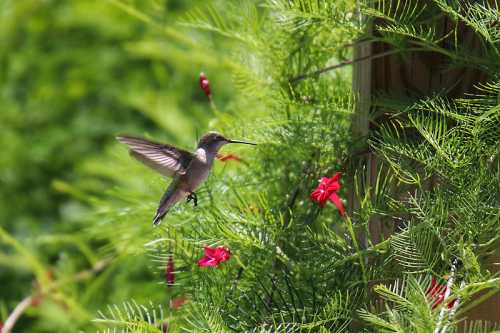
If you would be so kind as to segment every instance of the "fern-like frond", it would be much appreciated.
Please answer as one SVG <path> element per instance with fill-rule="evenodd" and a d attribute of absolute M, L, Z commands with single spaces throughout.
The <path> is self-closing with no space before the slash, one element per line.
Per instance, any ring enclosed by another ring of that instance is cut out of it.
<path fill-rule="evenodd" d="M 411 122 L 424 139 L 444 161 L 446 161 L 450 167 L 454 169 L 462 167 L 470 162 L 471 157 L 467 150 L 467 146 L 464 143 L 463 136 L 456 132 L 461 130 L 456 125 L 450 130 L 448 123 L 449 120 L 444 115 L 435 113 L 425 115 L 421 113 L 408 115 Z"/>
<path fill-rule="evenodd" d="M 257 43 L 254 33 L 259 31 L 260 22 L 259 13 L 255 5 L 247 1 L 245 1 L 238 5 L 238 12 L 244 11 L 245 15 L 235 16 L 236 11 L 235 4 L 227 3 L 223 5 L 231 8 L 225 8 L 224 15 L 222 15 L 221 8 L 217 8 L 212 5 L 204 5 L 193 9 L 186 14 L 185 19 L 180 22 L 180 24 L 197 29 L 213 32 L 238 41 L 243 43 L 249 47 L 255 47 Z M 242 19 L 247 20 L 242 24 Z"/>
<path fill-rule="evenodd" d="M 427 4 L 423 2 L 415 0 L 409 1 L 374 0 L 362 2 L 362 8 L 361 6 L 362 13 L 368 16 L 380 18 L 382 20 L 394 23 L 399 22 L 405 24 L 411 24 L 416 22 L 421 19 L 427 7 Z"/>
<path fill-rule="evenodd" d="M 280 25 L 293 31 L 305 29 L 311 27 L 317 28 L 323 26 L 329 25 L 330 27 L 339 26 L 345 26 L 345 32 L 350 31 L 351 35 L 356 26 L 353 20 L 355 8 L 353 1 L 339 1 L 333 2 L 327 1 L 305 0 L 295 0 L 291 1 L 283 0 L 269 0 L 267 6 L 275 13 L 273 16 Z"/>
<path fill-rule="evenodd" d="M 257 327 L 247 330 L 243 331 L 243 333 L 296 333 L 303 332 L 299 323 L 295 323 L 277 322 L 270 324 L 263 324 Z"/>
<path fill-rule="evenodd" d="M 439 260 L 442 249 L 438 246 L 439 242 L 437 236 L 428 224 L 422 223 L 417 225 L 408 225 L 405 230 L 393 236 L 391 244 L 394 250 L 394 255 L 397 262 L 404 267 L 406 271 L 416 273 L 426 271 L 431 271 Z"/>
<path fill-rule="evenodd" d="M 413 276 L 409 276 L 402 279 L 397 280 L 388 285 L 382 284 L 375 286 L 374 291 L 381 297 L 384 308 L 377 313 L 366 309 L 357 311 L 361 318 L 378 332 L 433 332 L 436 321 L 436 313 L 432 311 L 429 297 L 426 291 L 429 287 L 430 283 L 430 278 L 417 278 Z"/>
<path fill-rule="evenodd" d="M 456 20 L 460 20 L 466 23 L 471 28 L 480 35 L 488 42 L 489 46 L 494 48 L 498 52 L 496 44 L 500 41 L 500 27 L 498 27 L 498 11 L 499 13 L 498 3 L 491 3 L 488 1 L 469 2 L 457 1 L 433 0 L 443 11 Z"/>
<path fill-rule="evenodd" d="M 98 318 L 94 319 L 95 322 L 111 327 L 106 332 L 117 332 L 144 333 L 162 333 L 167 324 L 165 321 L 166 315 L 165 311 L 161 305 L 156 305 L 150 304 L 146 306 L 138 304 L 134 301 L 129 302 L 124 302 L 122 306 L 114 305 L 109 305 L 106 312 L 100 311 L 98 313 Z"/>

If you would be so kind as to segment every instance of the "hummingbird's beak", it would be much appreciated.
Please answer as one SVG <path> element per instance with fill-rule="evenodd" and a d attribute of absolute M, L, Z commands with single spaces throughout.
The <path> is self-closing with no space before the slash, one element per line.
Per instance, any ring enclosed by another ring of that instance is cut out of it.
<path fill-rule="evenodd" d="M 249 142 L 237 140 L 228 140 L 229 143 L 236 143 L 243 144 L 254 145 L 258 145 L 255 143 Z"/>

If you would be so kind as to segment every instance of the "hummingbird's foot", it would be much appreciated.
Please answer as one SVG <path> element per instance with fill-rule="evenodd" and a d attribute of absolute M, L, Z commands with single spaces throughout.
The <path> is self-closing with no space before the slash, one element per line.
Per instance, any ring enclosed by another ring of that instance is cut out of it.
<path fill-rule="evenodd" d="M 195 207 L 196 207 L 198 203 L 197 196 L 195 192 L 190 192 L 187 198 L 187 200 L 188 204 L 191 200 L 193 200 L 194 206 Z"/>

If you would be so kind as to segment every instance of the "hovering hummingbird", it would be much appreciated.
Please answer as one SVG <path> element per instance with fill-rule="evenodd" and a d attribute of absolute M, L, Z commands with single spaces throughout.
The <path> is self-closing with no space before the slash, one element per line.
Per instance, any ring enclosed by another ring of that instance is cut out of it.
<path fill-rule="evenodd" d="M 193 200 L 194 206 L 197 206 L 197 197 L 195 192 L 207 178 L 212 167 L 214 159 L 220 148 L 226 144 L 235 143 L 257 145 L 254 143 L 236 140 L 231 140 L 216 132 L 209 132 L 201 138 L 194 153 L 166 144 L 162 144 L 139 138 L 128 136 L 116 136 L 117 140 L 128 146 L 130 155 L 151 168 L 168 177 L 172 177 L 173 179 L 160 201 L 156 214 L 153 220 L 153 225 L 158 225 L 171 207 L 184 198 L 189 202 Z"/>

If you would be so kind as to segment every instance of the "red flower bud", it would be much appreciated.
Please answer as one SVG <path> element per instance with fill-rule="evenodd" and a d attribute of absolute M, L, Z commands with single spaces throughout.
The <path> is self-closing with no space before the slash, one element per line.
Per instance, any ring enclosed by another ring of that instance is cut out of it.
<path fill-rule="evenodd" d="M 168 256 L 165 272 L 165 277 L 166 283 L 168 287 L 172 287 L 175 283 L 174 264 L 172 255 Z"/>
<path fill-rule="evenodd" d="M 211 99 L 211 92 L 210 83 L 209 81 L 203 72 L 201 72 L 199 77 L 199 81 L 200 87 L 204 92 L 206 96 L 210 99 Z"/>
<path fill-rule="evenodd" d="M 200 86 L 201 88 L 202 81 L 207 80 L 207 78 L 205 74 L 203 73 L 205 72 L 200 72 L 199 80 Z"/>

